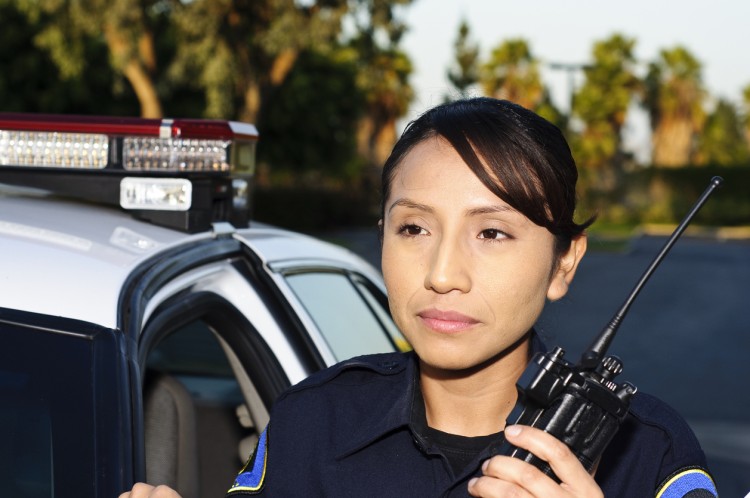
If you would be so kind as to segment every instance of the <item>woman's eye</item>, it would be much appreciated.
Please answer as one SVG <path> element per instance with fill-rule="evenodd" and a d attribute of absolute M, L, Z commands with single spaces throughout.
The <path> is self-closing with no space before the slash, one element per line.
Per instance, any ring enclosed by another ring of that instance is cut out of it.
<path fill-rule="evenodd" d="M 481 231 L 478 238 L 483 239 L 490 239 L 495 240 L 509 238 L 509 236 L 504 232 L 498 229 L 486 229 Z"/>
<path fill-rule="evenodd" d="M 402 225 L 399 229 L 398 233 L 408 236 L 415 236 L 422 235 L 428 233 L 424 229 L 416 225 L 409 224 L 405 225 Z"/>

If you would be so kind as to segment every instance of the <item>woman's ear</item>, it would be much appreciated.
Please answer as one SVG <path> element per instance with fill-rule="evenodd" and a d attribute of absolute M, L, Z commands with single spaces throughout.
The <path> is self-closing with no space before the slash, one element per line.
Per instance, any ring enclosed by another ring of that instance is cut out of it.
<path fill-rule="evenodd" d="M 551 278 L 547 294 L 547 298 L 551 301 L 555 301 L 560 299 L 567 293 L 569 286 L 572 281 L 578 266 L 586 251 L 587 247 L 587 238 L 586 234 L 582 234 L 572 239 L 568 250 L 559 257 L 556 268 Z"/>
<path fill-rule="evenodd" d="M 382 247 L 384 236 L 384 224 L 383 219 L 379 219 L 377 224 L 378 226 L 378 233 L 381 246 Z"/>

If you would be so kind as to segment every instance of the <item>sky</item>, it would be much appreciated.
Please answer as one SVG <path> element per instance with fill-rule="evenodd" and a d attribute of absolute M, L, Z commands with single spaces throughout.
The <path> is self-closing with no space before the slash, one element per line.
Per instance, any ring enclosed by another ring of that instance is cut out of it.
<path fill-rule="evenodd" d="M 523 38 L 528 42 L 534 56 L 544 62 L 581 63 L 590 62 L 593 44 L 617 33 L 636 39 L 635 52 L 637 60 L 645 62 L 656 59 L 660 50 L 683 45 L 703 64 L 703 82 L 712 96 L 726 98 L 739 105 L 742 88 L 750 84 L 750 0 L 703 0 L 630 0 L 626 2 L 598 0 L 414 0 L 412 5 L 403 10 L 402 19 L 410 27 L 401 44 L 415 64 L 411 82 L 417 93 L 406 120 L 411 120 L 427 109 L 442 102 L 444 96 L 453 90 L 445 75 L 454 57 L 454 45 L 460 21 L 466 18 L 473 40 L 480 46 L 480 60 L 486 60 L 492 48 L 510 38 Z M 558 107 L 567 111 L 571 84 L 566 73 L 543 67 L 542 76 L 551 91 L 553 100 Z M 646 147 L 647 122 L 645 116 L 634 113 L 626 131 L 634 149 Z M 580 84 L 582 77 L 577 75 L 573 83 Z"/>

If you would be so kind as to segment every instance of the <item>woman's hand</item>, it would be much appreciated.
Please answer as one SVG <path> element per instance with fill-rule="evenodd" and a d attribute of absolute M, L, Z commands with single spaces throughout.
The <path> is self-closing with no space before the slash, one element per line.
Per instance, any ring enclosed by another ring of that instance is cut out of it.
<path fill-rule="evenodd" d="M 470 481 L 468 491 L 472 496 L 488 498 L 492 497 L 559 498 L 603 498 L 603 493 L 594 480 L 566 445 L 553 436 L 535 428 L 520 425 L 506 427 L 505 436 L 509 442 L 516 446 L 527 450 L 548 463 L 556 475 L 562 482 L 559 484 L 532 465 L 519 459 L 500 455 L 487 460 L 483 466 L 483 476 Z"/>
<path fill-rule="evenodd" d="M 136 483 L 131 491 L 121 494 L 118 498 L 180 498 L 180 495 L 175 491 L 167 486 L 161 485 L 156 487 L 143 483 Z"/>

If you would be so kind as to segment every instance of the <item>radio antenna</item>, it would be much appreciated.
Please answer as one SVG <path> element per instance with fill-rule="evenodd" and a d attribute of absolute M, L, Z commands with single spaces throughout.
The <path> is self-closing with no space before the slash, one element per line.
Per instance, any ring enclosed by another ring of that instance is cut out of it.
<path fill-rule="evenodd" d="M 598 366 L 610 346 L 620 325 L 632 304 L 643 287 L 666 255 L 714 190 L 722 185 L 723 178 L 716 176 L 711 179 L 710 184 L 669 238 L 659 253 L 641 277 L 621 307 L 615 314 L 607 325 L 594 340 L 588 350 L 583 353 L 579 364 L 583 370 L 592 370 Z"/>

